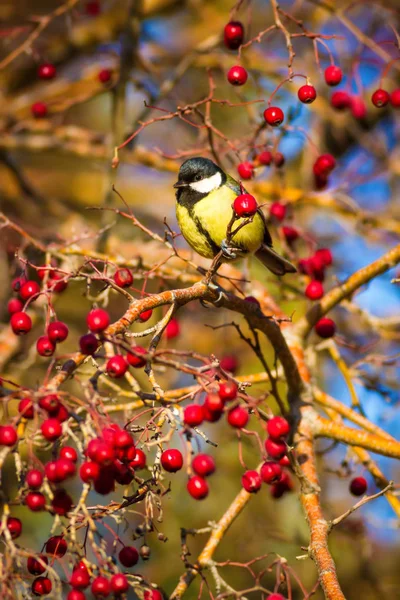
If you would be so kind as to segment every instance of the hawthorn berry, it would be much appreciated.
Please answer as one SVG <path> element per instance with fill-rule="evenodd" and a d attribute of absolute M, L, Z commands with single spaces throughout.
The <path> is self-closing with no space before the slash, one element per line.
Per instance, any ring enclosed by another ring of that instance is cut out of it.
<path fill-rule="evenodd" d="M 37 469 L 30 469 L 26 474 L 26 476 L 25 481 L 29 488 L 35 490 L 39 489 L 43 483 L 44 477 L 43 473 Z"/>
<path fill-rule="evenodd" d="M 42 63 L 38 68 L 37 74 L 40 79 L 49 80 L 53 79 L 56 75 L 56 68 L 54 64 L 50 63 Z"/>
<path fill-rule="evenodd" d="M 27 560 L 27 570 L 33 575 L 41 575 L 48 569 L 44 566 L 48 564 L 48 559 L 44 554 L 39 554 L 37 558 L 33 556 L 29 556 Z M 44 565 L 40 563 L 46 564 Z M 39 562 L 38 557 L 40 560 Z"/>
<path fill-rule="evenodd" d="M 60 408 L 60 402 L 59 397 L 55 394 L 49 394 L 44 396 L 39 399 L 39 405 L 42 409 L 47 411 L 51 415 L 55 416 Z"/>
<path fill-rule="evenodd" d="M 165 329 L 165 333 L 166 339 L 172 339 L 180 335 L 180 325 L 177 319 L 173 318 L 171 318 Z"/>
<path fill-rule="evenodd" d="M 99 476 L 94 482 L 94 488 L 96 492 L 102 495 L 107 495 L 115 490 L 115 470 L 113 465 L 109 465 L 101 468 Z"/>
<path fill-rule="evenodd" d="M 287 243 L 290 244 L 294 242 L 299 237 L 299 233 L 298 230 L 290 226 L 283 226 L 282 228 L 282 232 L 285 238 Z"/>
<path fill-rule="evenodd" d="M 78 459 L 78 454 L 74 447 L 68 446 L 63 446 L 60 450 L 60 458 L 66 459 L 75 463 L 76 463 Z"/>
<path fill-rule="evenodd" d="M 264 118 L 267 123 L 272 126 L 278 126 L 283 122 L 284 118 L 284 114 L 281 108 L 273 106 L 272 107 L 268 107 L 264 112 Z"/>
<path fill-rule="evenodd" d="M 238 389 L 237 385 L 232 381 L 226 381 L 219 384 L 218 394 L 223 402 L 230 401 L 234 400 L 237 397 Z"/>
<path fill-rule="evenodd" d="M 231 21 L 225 25 L 224 30 L 224 40 L 225 46 L 229 49 L 234 50 L 238 49 L 243 42 L 244 36 L 244 27 L 242 23 L 238 21 Z"/>
<path fill-rule="evenodd" d="M 106 578 L 102 576 L 97 576 L 93 581 L 91 587 L 91 591 L 93 595 L 97 597 L 105 598 L 111 593 L 111 588 L 110 581 Z"/>
<path fill-rule="evenodd" d="M 282 471 L 281 467 L 278 463 L 267 461 L 262 466 L 260 472 L 260 476 L 263 482 L 270 484 L 274 483 L 280 480 L 282 475 Z"/>
<path fill-rule="evenodd" d="M 237 356 L 229 354 L 231 355 L 224 355 L 220 361 L 220 366 L 223 370 L 233 374 L 237 371 L 239 365 L 236 357 Z"/>
<path fill-rule="evenodd" d="M 389 103 L 390 97 L 389 93 L 385 90 L 381 88 L 375 91 L 372 95 L 371 100 L 374 105 L 379 108 L 381 108 L 385 106 Z"/>
<path fill-rule="evenodd" d="M 273 160 L 274 164 L 277 168 L 279 168 L 284 165 L 285 161 L 285 156 L 280 152 L 275 152 L 273 156 Z"/>
<path fill-rule="evenodd" d="M 119 378 L 123 376 L 127 371 L 129 366 L 127 360 L 123 356 L 119 355 L 115 355 L 108 360 L 106 366 L 106 371 L 108 375 L 112 378 Z"/>
<path fill-rule="evenodd" d="M 125 575 L 123 574 L 118 573 L 113 575 L 110 580 L 110 585 L 111 589 L 114 594 L 122 594 L 126 592 L 129 588 L 129 584 L 127 579 Z"/>
<path fill-rule="evenodd" d="M 315 251 L 315 257 L 319 257 L 322 261 L 323 265 L 327 267 L 333 264 L 333 258 L 331 250 L 328 248 L 321 248 Z"/>
<path fill-rule="evenodd" d="M 247 410 L 241 406 L 237 406 L 231 410 L 227 413 L 227 421 L 232 427 L 240 429 L 246 426 L 249 420 L 249 415 Z"/>
<path fill-rule="evenodd" d="M 206 396 L 204 403 L 204 409 L 206 409 L 211 412 L 220 413 L 222 413 L 224 406 L 224 401 L 220 396 L 219 394 L 211 393 Z"/>
<path fill-rule="evenodd" d="M 146 364 L 146 359 L 143 355 L 147 354 L 147 350 L 141 346 L 133 346 L 127 354 L 126 358 L 130 366 L 134 368 L 143 368 Z"/>
<path fill-rule="evenodd" d="M 118 555 L 119 560 L 122 565 L 128 568 L 132 567 L 137 564 L 139 558 L 139 554 L 136 548 L 132 546 L 126 546 L 121 549 Z"/>
<path fill-rule="evenodd" d="M 146 590 L 144 593 L 144 595 L 143 600 L 163 600 L 164 597 L 160 591 L 155 589 L 150 589 L 152 590 Z"/>
<path fill-rule="evenodd" d="M 85 13 L 90 16 L 96 16 L 100 14 L 101 10 L 100 2 L 97 0 L 89 0 L 85 5 Z"/>
<path fill-rule="evenodd" d="M 286 598 L 280 594 L 278 593 L 274 593 L 269 595 L 268 596 L 266 600 L 286 600 Z"/>
<path fill-rule="evenodd" d="M 88 455 L 97 463 L 102 466 L 106 466 L 112 464 L 115 458 L 115 452 L 114 448 L 105 442 L 101 440 L 95 440 L 96 444 L 93 455 L 90 451 L 90 445 L 92 444 L 93 440 L 88 444 Z"/>
<path fill-rule="evenodd" d="M 363 477 L 354 477 L 350 483 L 349 489 L 351 493 L 355 496 L 360 496 L 365 494 L 367 490 L 367 482 L 365 478 Z"/>
<path fill-rule="evenodd" d="M 233 209 L 237 216 L 242 217 L 248 217 L 252 216 L 257 212 L 258 206 L 256 199 L 250 194 L 244 193 L 246 194 L 241 194 L 235 198 L 233 205 Z"/>
<path fill-rule="evenodd" d="M 286 454 L 287 450 L 286 443 L 282 440 L 274 440 L 268 437 L 265 442 L 265 449 L 267 453 L 271 458 L 275 459 L 279 459 Z"/>
<path fill-rule="evenodd" d="M 40 336 L 37 341 L 36 346 L 37 351 L 39 355 L 44 357 L 48 357 L 53 355 L 56 348 L 55 344 L 50 340 L 48 336 Z"/>
<path fill-rule="evenodd" d="M 315 175 L 319 175 L 328 174 L 335 168 L 336 164 L 335 158 L 330 154 L 324 154 L 319 156 L 318 157 L 313 166 L 313 171 Z"/>
<path fill-rule="evenodd" d="M 262 151 L 257 157 L 257 161 L 261 164 L 265 166 L 269 166 L 271 163 L 273 159 L 272 153 L 269 151 Z"/>
<path fill-rule="evenodd" d="M 53 536 L 48 539 L 45 545 L 46 553 L 60 558 L 64 556 L 67 550 L 67 543 L 63 537 L 59 535 L 57 536 Z"/>
<path fill-rule="evenodd" d="M 183 420 L 185 424 L 191 427 L 200 426 L 204 419 L 204 414 L 203 407 L 200 405 L 194 404 L 190 404 L 184 408 Z"/>
<path fill-rule="evenodd" d="M 254 174 L 254 164 L 248 161 L 245 161 L 241 163 L 237 166 L 238 173 L 241 179 L 247 180 L 252 178 Z"/>
<path fill-rule="evenodd" d="M 335 86 L 339 85 L 342 80 L 343 74 L 342 75 L 342 71 L 339 66 L 333 65 L 331 65 L 326 68 L 324 73 L 325 81 L 329 86 Z"/>
<path fill-rule="evenodd" d="M 279 416 L 275 416 L 270 419 L 267 423 L 267 431 L 269 436 L 274 440 L 279 440 L 284 437 L 288 435 L 290 431 L 290 426 L 287 420 L 283 417 Z"/>
<path fill-rule="evenodd" d="M 14 292 L 19 292 L 19 291 L 21 287 L 27 280 L 25 276 L 26 275 L 21 275 L 15 278 L 14 278 L 11 284 L 11 287 Z"/>
<path fill-rule="evenodd" d="M 165 471 L 172 473 L 174 473 L 178 471 L 182 468 L 183 464 L 183 457 L 181 452 L 177 449 L 166 449 L 161 455 L 161 464 Z"/>
<path fill-rule="evenodd" d="M 21 300 L 17 298 L 13 298 L 8 301 L 7 308 L 9 314 L 12 315 L 16 313 L 21 312 L 23 308 L 23 304 Z"/>
<path fill-rule="evenodd" d="M 57 483 L 61 481 L 60 473 L 57 470 L 57 461 L 49 461 L 45 466 L 45 473 L 46 477 L 49 481 L 53 483 Z"/>
<path fill-rule="evenodd" d="M 24 398 L 19 402 L 18 407 L 18 411 L 22 417 L 26 418 L 27 419 L 33 419 L 34 415 L 34 407 L 32 401 L 32 399 L 28 398 Z"/>
<path fill-rule="evenodd" d="M 332 107 L 337 109 L 339 110 L 343 110 L 351 107 L 351 98 L 349 94 L 347 92 L 343 91 L 337 91 L 332 94 L 331 99 L 331 103 Z"/>
<path fill-rule="evenodd" d="M 80 350 L 83 354 L 90 355 L 94 355 L 97 350 L 100 344 L 98 340 L 94 334 L 90 333 L 84 335 L 80 337 L 79 342 Z"/>
<path fill-rule="evenodd" d="M 48 107 L 46 103 L 38 101 L 31 105 L 31 112 L 33 116 L 34 117 L 38 119 L 40 118 L 44 118 L 47 116 L 48 112 Z"/>
<path fill-rule="evenodd" d="M 49 441 L 54 441 L 59 438 L 62 434 L 62 427 L 59 421 L 55 418 L 49 418 L 44 421 L 41 426 L 41 431 L 43 436 Z"/>
<path fill-rule="evenodd" d="M 293 483 L 289 475 L 283 472 L 281 478 L 278 482 L 273 484 L 270 488 L 270 492 L 272 497 L 276 499 L 280 498 L 287 492 L 291 491 L 293 488 Z"/>
<path fill-rule="evenodd" d="M 129 466 L 135 470 L 139 470 L 143 469 L 146 465 L 146 457 L 145 453 L 141 450 L 137 448 L 136 447 L 135 455 L 133 459 L 129 462 Z"/>
<path fill-rule="evenodd" d="M 115 460 L 113 464 L 114 470 L 114 475 L 115 481 L 121 485 L 128 485 L 133 480 L 134 474 L 130 468 L 130 467 L 118 460 Z"/>
<path fill-rule="evenodd" d="M 18 439 L 17 431 L 13 426 L 9 425 L 0 425 L 0 446 L 6 446 L 11 447 L 15 445 Z"/>
<path fill-rule="evenodd" d="M 299 88 L 298 93 L 298 97 L 301 102 L 307 104 L 311 103 L 315 100 L 317 95 L 316 91 L 314 87 L 310 85 L 304 85 Z"/>
<path fill-rule="evenodd" d="M 20 519 L 13 517 L 8 517 L 7 520 L 7 528 L 10 534 L 12 539 L 16 539 L 17 538 L 21 535 L 22 531 L 22 523 Z"/>
<path fill-rule="evenodd" d="M 241 86 L 245 84 L 248 78 L 248 74 L 245 68 L 239 65 L 235 65 L 229 69 L 227 76 L 228 82 L 233 85 L 237 86 Z"/>
<path fill-rule="evenodd" d="M 209 492 L 209 487 L 207 481 L 203 478 L 197 475 L 196 475 L 189 478 L 187 485 L 187 489 L 189 493 L 194 499 L 199 500 L 206 498 Z"/>
<path fill-rule="evenodd" d="M 286 215 L 286 211 L 287 211 L 286 205 L 283 204 L 279 202 L 273 202 L 269 209 L 269 215 L 279 221 L 283 221 Z"/>
<path fill-rule="evenodd" d="M 69 582 L 72 587 L 80 589 L 84 589 L 88 587 L 90 583 L 90 576 L 88 571 L 85 566 L 84 568 L 78 568 L 74 570 L 70 578 Z"/>
<path fill-rule="evenodd" d="M 307 285 L 305 290 L 305 294 L 309 299 L 314 301 L 322 298 L 324 294 L 324 289 L 322 283 L 319 281 L 313 280 Z"/>
<path fill-rule="evenodd" d="M 286 455 L 279 459 L 279 465 L 285 467 L 291 467 L 291 465 L 289 457 Z"/>
<path fill-rule="evenodd" d="M 400 108 L 400 88 L 396 88 L 391 94 L 390 97 L 390 101 L 393 107 L 396 108 Z"/>
<path fill-rule="evenodd" d="M 56 472 L 60 481 L 62 481 L 66 479 L 74 476 L 76 472 L 76 466 L 74 462 L 66 458 L 60 458 L 56 461 Z"/>
<path fill-rule="evenodd" d="M 142 323 L 146 322 L 151 318 L 153 311 L 152 309 L 147 309 L 149 310 L 144 311 L 139 315 L 139 319 Z"/>
<path fill-rule="evenodd" d="M 67 600 L 86 600 L 86 597 L 83 591 L 76 588 L 71 590 L 70 590 L 67 596 Z"/>
<path fill-rule="evenodd" d="M 107 311 L 98 307 L 97 309 L 92 309 L 87 316 L 86 322 L 88 327 L 91 332 L 98 333 L 102 332 L 109 326 L 110 322 L 110 317 Z"/>
<path fill-rule="evenodd" d="M 42 511 L 45 507 L 46 501 L 44 495 L 40 492 L 31 491 L 26 495 L 25 499 L 25 503 L 28 508 L 33 512 L 37 512 Z"/>
<path fill-rule="evenodd" d="M 111 80 L 112 76 L 112 72 L 110 69 L 104 68 L 98 73 L 98 78 L 100 82 L 104 84 L 109 82 Z"/>
<path fill-rule="evenodd" d="M 336 327 L 335 322 L 331 319 L 326 317 L 322 317 L 315 325 L 315 331 L 320 337 L 325 339 L 333 337 L 335 334 Z"/>
<path fill-rule="evenodd" d="M 82 464 L 80 468 L 79 473 L 81 479 L 84 483 L 88 483 L 95 480 L 99 477 L 100 473 L 100 468 L 99 464 L 93 461 L 87 461 Z"/>
<path fill-rule="evenodd" d="M 120 431 L 116 431 L 114 439 L 114 444 L 116 448 L 124 450 L 134 445 L 134 442 L 132 437 L 130 433 L 126 430 L 118 430 Z"/>
<path fill-rule="evenodd" d="M 258 472 L 254 470 L 248 470 L 243 474 L 242 479 L 242 485 L 245 490 L 250 493 L 254 493 L 258 492 L 261 487 L 262 481 L 260 476 Z"/>
<path fill-rule="evenodd" d="M 40 287 L 38 283 L 34 281 L 30 280 L 28 280 L 22 285 L 19 291 L 19 296 L 20 294 L 21 299 L 26 301 L 36 296 L 40 293 Z"/>
<path fill-rule="evenodd" d="M 201 477 L 205 477 L 211 475 L 215 470 L 215 462 L 212 456 L 205 454 L 198 454 L 193 458 L 192 463 L 192 467 L 194 472 Z"/>
<path fill-rule="evenodd" d="M 33 582 L 31 587 L 32 593 L 36 596 L 41 596 L 48 595 L 52 590 L 52 584 L 51 580 L 47 577 L 39 576 Z"/>
<path fill-rule="evenodd" d="M 13 331 L 16 335 L 22 335 L 27 334 L 31 330 L 32 326 L 32 321 L 30 317 L 27 313 L 23 312 L 16 312 L 11 316 L 10 323 L 11 327 Z"/>
<path fill-rule="evenodd" d="M 56 321 L 51 323 L 50 323 L 47 329 L 47 333 L 48 337 L 52 343 L 56 344 L 62 342 L 66 340 L 69 332 L 68 327 L 64 322 L 60 321 Z"/>
<path fill-rule="evenodd" d="M 222 414 L 222 409 L 221 411 L 215 410 L 210 410 L 206 404 L 204 404 L 204 420 L 209 422 L 211 423 L 216 422 L 221 418 Z"/>
<path fill-rule="evenodd" d="M 122 288 L 129 287 L 133 282 L 133 277 L 131 271 L 127 268 L 121 268 L 116 271 L 114 275 L 114 280 L 117 285 Z"/>
<path fill-rule="evenodd" d="M 367 115 L 367 108 L 365 103 L 362 97 L 358 96 L 352 96 L 351 99 L 351 106 L 350 106 L 353 117 L 358 120 L 364 120 Z"/>
<path fill-rule="evenodd" d="M 73 503 L 72 499 L 66 491 L 62 489 L 55 490 L 54 496 L 51 502 L 52 509 L 57 515 L 64 516 L 71 510 Z"/>

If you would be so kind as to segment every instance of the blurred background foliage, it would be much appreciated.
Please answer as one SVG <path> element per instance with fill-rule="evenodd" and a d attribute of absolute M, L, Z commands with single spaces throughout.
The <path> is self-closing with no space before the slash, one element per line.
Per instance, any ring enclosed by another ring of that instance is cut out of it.
<path fill-rule="evenodd" d="M 163 219 L 176 231 L 173 185 L 183 155 L 207 153 L 207 133 L 177 119 L 148 126 L 120 155 L 119 169 L 111 169 L 112 149 L 137 128 L 139 122 L 162 114 L 143 103 L 173 111 L 208 94 L 206 67 L 212 69 L 217 98 L 238 102 L 267 98 L 286 73 L 287 53 L 279 31 L 243 51 L 243 63 L 251 73 L 246 88 L 232 89 L 225 80 L 225 71 L 238 60 L 219 43 L 232 6 L 227 0 L 101 0 L 101 13 L 93 17 L 85 12 L 85 2 L 77 2 L 65 16 L 52 20 L 33 45 L 0 71 L 0 199 L 2 210 L 35 237 L 48 243 L 71 239 L 85 253 L 102 247 L 112 257 L 118 255 L 130 260 L 143 252 L 148 264 L 156 264 L 166 253 L 158 243 L 146 240 L 129 221 L 87 207 L 124 206 L 110 188 L 114 184 L 142 223 L 163 234 Z M 391 111 L 377 111 L 369 104 L 366 122 L 361 125 L 348 114 L 333 112 L 309 39 L 298 39 L 295 71 L 308 75 L 320 94 L 312 108 L 297 103 L 297 79 L 278 92 L 280 104 L 290 116 L 291 131 L 266 133 L 262 141 L 285 153 L 286 167 L 260 170 L 248 186 L 263 203 L 278 199 L 289 202 L 289 221 L 305 235 L 296 248 L 296 257 L 305 256 L 314 244 L 332 247 L 336 263 L 327 288 L 380 255 L 398 236 L 399 121 Z M 172 492 L 167 496 L 161 530 L 169 540 L 165 543 L 150 535 L 151 560 L 136 569 L 171 593 L 184 567 L 180 560 L 180 527 L 199 528 L 218 518 L 241 486 L 237 437 L 223 422 L 207 426 L 206 432 L 219 446 L 213 451 L 217 464 L 208 499 L 199 503 L 187 496 L 183 474 L 172 476 Z M 363 508 L 333 532 L 330 542 L 345 595 L 350 600 L 400 596 L 398 525 L 383 498 Z M 285 556 L 308 590 L 315 584 L 316 574 L 311 560 L 296 560 L 308 542 L 308 531 L 295 493 L 274 501 L 264 488 L 236 521 L 219 548 L 216 559 L 242 562 L 269 552 Z M 376 87 L 383 63 L 334 17 L 348 2 L 326 2 L 334 11 L 324 10 L 319 2 L 281 2 L 282 7 L 302 18 L 310 30 L 342 36 L 328 44 L 347 76 L 344 87 L 366 97 Z M 179 312 L 182 334 L 170 346 L 218 356 L 237 355 L 240 375 L 260 371 L 260 365 L 231 327 L 215 330 L 205 326 L 229 324 L 232 315 L 191 304 Z M 49 15 L 62 4 L 49 0 L 3 0 L 0 5 L 0 63 L 32 32 L 32 16 Z M 384 370 L 382 388 L 359 381 L 357 388 L 365 414 L 393 434 L 398 434 L 398 369 L 395 362 Z M 374 353 L 396 355 L 398 339 L 380 339 L 358 314 L 339 309 L 336 314 L 344 358 L 350 364 L 366 355 L 372 344 Z M 253 157 L 247 143 L 265 105 L 256 103 L 246 107 L 212 106 L 212 122 L 239 147 L 241 161 Z M 337 447 L 321 457 L 320 469 L 326 518 L 339 515 L 354 503 L 339 463 L 347 458 L 343 448 Z M 31 346 L 40 329 L 40 323 L 3 367 L 4 376 L 29 387 L 37 387 L 46 374 L 47 360 L 37 360 Z M 84 296 L 84 283 L 73 282 L 55 305 L 58 317 L 68 322 L 71 334 L 65 345 L 66 354 L 76 350 L 90 303 Z M 375 41 L 394 37 L 387 22 L 394 21 L 396 4 L 355 3 L 346 14 Z M 354 304 L 380 318 L 398 316 L 399 291 L 385 274 L 358 294 Z M 296 293 L 302 284 L 296 276 L 280 285 L 254 265 L 246 264 L 243 272 L 264 282 L 287 313 L 298 319 L 307 307 Z M 17 233 L 2 228 L 0 240 L 0 303 L 4 323 L 11 278 L 16 274 L 13 256 L 22 241 Z M 315 195 L 312 186 L 313 145 L 338 157 L 339 166 L 327 190 Z M 349 393 L 335 365 L 321 352 L 313 375 L 339 400 L 350 403 Z M 269 2 L 260 0 L 244 3 L 239 15 L 246 25 L 247 40 L 272 23 Z M 49 515 L 30 515 L 23 507 L 14 512 L 32 525 L 25 528 L 21 544 L 39 550 L 52 521 Z M 244 569 L 225 567 L 226 580 L 238 590 L 251 583 Z M 52 82 L 37 81 L 36 68 L 43 60 L 56 63 L 58 75 Z M 193 384 L 191 378 L 168 372 L 160 376 L 166 389 Z M 239 158 L 222 142 L 219 155 L 225 168 L 235 174 Z M 124 542 L 129 541 L 140 518 L 133 510 L 119 529 Z M 252 439 L 243 438 L 244 461 L 253 469 L 258 459 Z M 31 104 L 40 101 L 49 104 L 49 118 L 37 120 L 31 116 Z M 3 473 L 4 491 L 12 493 L 17 484 L 10 462 Z M 145 286 L 146 294 L 177 283 L 150 279 Z M 399 469 L 393 461 L 378 460 L 387 475 L 398 479 Z M 124 309 L 120 295 L 109 306 L 113 320 L 118 318 Z M 203 546 L 203 535 L 188 541 L 194 559 Z M 97 80 L 100 69 L 112 69 L 112 80 L 107 86 Z M 387 88 L 393 88 L 399 80 L 396 66 L 388 73 Z M 278 228 L 271 227 L 278 248 L 284 243 Z M 367 367 L 372 383 L 380 368 L 370 363 Z M 99 238 L 99 228 L 111 226 L 104 242 Z M 29 259 L 39 265 L 44 256 L 30 252 Z M 197 597 L 198 580 L 189 591 L 188 598 Z M 267 385 L 252 388 L 253 395 L 265 393 Z M 79 385 L 69 384 L 70 392 L 81 394 Z M 362 466 L 350 464 L 356 474 L 364 473 Z M 329 63 L 322 49 L 320 56 L 323 68 Z M 145 282 L 135 281 L 139 297 Z M 273 587 L 274 577 L 267 574 L 264 581 Z M 273 362 L 273 349 L 266 347 L 266 354 Z M 296 586 L 294 599 L 303 597 Z M 123 54 L 126 49 L 129 55 L 126 67 Z M 376 226 L 375 217 L 388 227 Z"/>

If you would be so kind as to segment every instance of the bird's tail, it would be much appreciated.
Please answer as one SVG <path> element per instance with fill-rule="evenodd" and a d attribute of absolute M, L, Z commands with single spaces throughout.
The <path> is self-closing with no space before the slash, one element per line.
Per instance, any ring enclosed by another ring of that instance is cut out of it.
<path fill-rule="evenodd" d="M 293 273 L 297 271 L 296 267 L 287 260 L 281 256 L 271 247 L 264 244 L 254 255 L 263 263 L 263 265 L 276 275 L 281 276 L 285 275 L 287 273 Z"/>

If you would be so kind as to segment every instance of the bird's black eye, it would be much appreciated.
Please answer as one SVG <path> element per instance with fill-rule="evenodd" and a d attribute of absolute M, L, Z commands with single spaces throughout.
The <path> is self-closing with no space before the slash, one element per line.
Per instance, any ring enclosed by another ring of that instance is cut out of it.
<path fill-rule="evenodd" d="M 202 178 L 201 174 L 197 174 L 196 176 L 195 174 L 194 180 L 196 181 L 200 181 Z"/>

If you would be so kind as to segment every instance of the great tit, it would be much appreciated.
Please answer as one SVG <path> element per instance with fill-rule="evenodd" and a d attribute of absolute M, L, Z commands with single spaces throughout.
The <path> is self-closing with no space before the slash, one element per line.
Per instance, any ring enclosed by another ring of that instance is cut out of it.
<path fill-rule="evenodd" d="M 174 186 L 176 190 L 176 214 L 181 231 L 188 244 L 200 255 L 207 258 L 214 258 L 222 249 L 224 261 L 240 258 L 252 253 L 274 274 L 281 276 L 287 273 L 296 272 L 296 268 L 288 261 L 275 252 L 272 246 L 272 241 L 263 212 L 259 209 L 250 222 L 244 226 L 227 242 L 227 229 L 232 217 L 232 205 L 236 197 L 243 192 L 238 182 L 226 173 L 211 160 L 199 156 L 187 160 L 181 165 L 177 181 Z M 234 230 L 244 220 L 239 218 L 235 223 Z"/>

